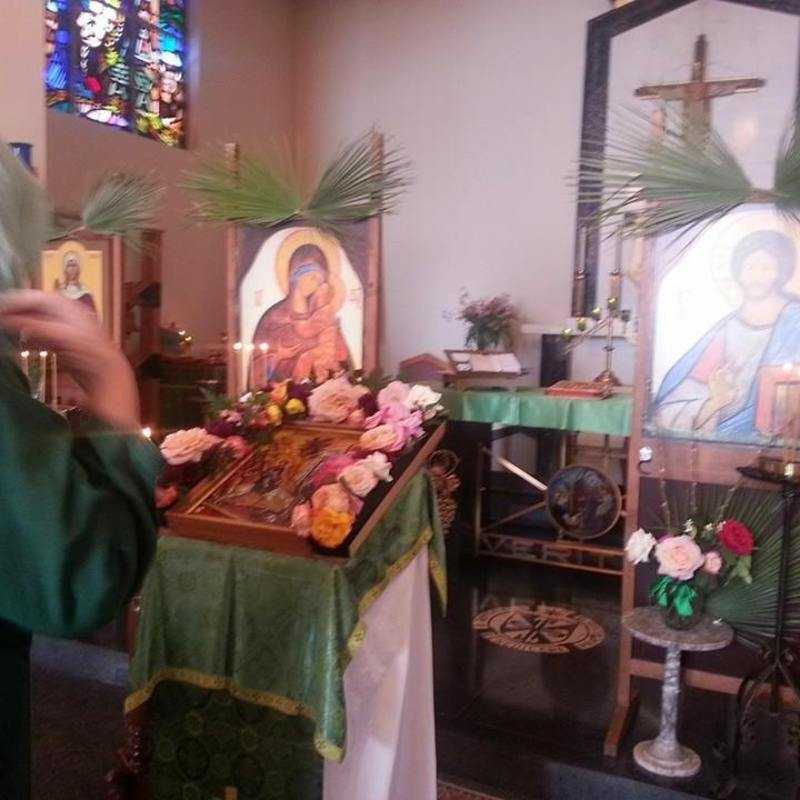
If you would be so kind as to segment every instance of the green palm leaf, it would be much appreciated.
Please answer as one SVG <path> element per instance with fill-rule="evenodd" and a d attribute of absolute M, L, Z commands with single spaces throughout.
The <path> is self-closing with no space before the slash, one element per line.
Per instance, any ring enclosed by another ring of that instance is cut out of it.
<path fill-rule="evenodd" d="M 153 227 L 157 220 L 165 188 L 152 178 L 121 173 L 112 173 L 100 180 L 91 190 L 84 203 L 80 228 L 100 234 L 121 237 L 126 243 L 135 248 L 139 246 L 142 232 Z"/>
<path fill-rule="evenodd" d="M 307 190 L 295 160 L 287 154 L 287 147 L 273 145 L 263 157 L 243 156 L 234 169 L 228 159 L 221 155 L 206 155 L 183 183 L 193 196 L 191 215 L 200 222 L 215 224 L 231 223 L 269 227 L 295 221 L 300 221 L 337 233 L 344 224 L 391 212 L 399 196 L 408 184 L 408 163 L 397 150 L 378 155 L 374 146 L 374 133 L 368 132 L 339 151 L 321 176 L 315 188 Z"/>
<path fill-rule="evenodd" d="M 611 222 L 624 225 L 625 213 L 635 211 L 635 224 L 628 223 L 626 233 L 648 236 L 680 231 L 683 236 L 697 235 L 706 226 L 752 198 L 753 187 L 737 159 L 717 133 L 712 131 L 705 137 L 684 135 L 679 128 L 679 121 L 675 115 L 667 115 L 666 131 L 659 137 L 653 137 L 651 120 L 645 115 L 632 112 L 623 116 L 608 137 L 601 157 L 584 159 L 578 173 L 581 189 L 578 199 L 580 204 L 598 204 L 600 209 L 594 221 L 600 225 Z"/>
<path fill-rule="evenodd" d="M 41 256 L 41 252 L 48 233 L 52 214 L 50 203 L 44 190 L 5 144 L 0 141 L 0 289 L 18 288 L 28 285 Z"/>

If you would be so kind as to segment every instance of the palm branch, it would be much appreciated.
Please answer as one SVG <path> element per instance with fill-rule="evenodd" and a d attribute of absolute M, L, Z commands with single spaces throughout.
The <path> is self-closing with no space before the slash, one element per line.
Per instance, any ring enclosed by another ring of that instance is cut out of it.
<path fill-rule="evenodd" d="M 596 142 L 602 155 L 583 158 L 578 174 L 580 188 L 578 202 L 600 207 L 592 222 L 599 225 L 613 223 L 627 234 L 647 236 L 678 232 L 683 236 L 695 236 L 710 224 L 753 197 L 754 190 L 741 165 L 721 137 L 713 129 L 707 136 L 683 135 L 675 114 L 668 114 L 666 128 L 660 136 L 653 136 L 651 120 L 644 114 L 632 112 L 621 117 L 603 145 Z M 636 212 L 628 217 L 634 222 L 625 222 L 626 212 Z"/>
<path fill-rule="evenodd" d="M 39 261 L 43 244 L 47 235 L 52 215 L 51 207 L 46 194 L 40 185 L 5 144 L 0 141 L 0 289 L 18 288 L 28 284 Z"/>
<path fill-rule="evenodd" d="M 269 227 L 295 221 L 301 221 L 337 234 L 344 224 L 391 212 L 395 207 L 399 196 L 409 183 L 409 165 L 400 152 L 394 149 L 378 155 L 374 146 L 374 133 L 368 132 L 339 151 L 322 174 L 316 185 L 309 190 L 301 178 L 294 159 L 287 157 L 285 148 L 274 145 L 262 156 L 243 156 L 234 167 L 224 155 L 206 155 L 187 177 L 184 185 L 193 196 L 192 214 L 198 221 L 215 224 L 233 223 Z"/>
<path fill-rule="evenodd" d="M 96 183 L 88 194 L 84 202 L 79 224 L 61 233 L 61 237 L 72 235 L 82 230 L 104 235 L 121 237 L 130 247 L 139 248 L 142 232 L 153 226 L 157 219 L 165 188 L 151 177 L 112 172 Z"/>

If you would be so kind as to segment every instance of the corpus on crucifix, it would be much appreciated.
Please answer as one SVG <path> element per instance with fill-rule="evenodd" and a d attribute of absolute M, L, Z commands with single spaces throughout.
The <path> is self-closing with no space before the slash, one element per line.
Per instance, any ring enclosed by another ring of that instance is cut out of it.
<path fill-rule="evenodd" d="M 691 77 L 690 82 L 642 86 L 635 91 L 635 96 L 642 99 L 660 100 L 664 102 L 681 102 L 683 107 L 683 135 L 693 135 L 700 139 L 706 139 L 711 128 L 711 100 L 721 97 L 740 93 L 756 91 L 765 85 L 765 80 L 758 78 L 747 78 L 716 80 L 706 80 L 707 64 L 707 41 L 705 35 L 700 35 L 695 43 Z"/>

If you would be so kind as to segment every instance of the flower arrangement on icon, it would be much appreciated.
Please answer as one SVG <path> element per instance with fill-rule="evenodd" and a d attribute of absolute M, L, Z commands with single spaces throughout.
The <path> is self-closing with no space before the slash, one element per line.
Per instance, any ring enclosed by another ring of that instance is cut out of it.
<path fill-rule="evenodd" d="M 674 628 L 689 628 L 698 621 L 704 610 L 706 599 L 718 588 L 736 580 L 750 584 L 752 580 L 750 572 L 752 555 L 755 546 L 753 533 L 745 524 L 735 519 L 703 523 L 689 518 L 680 533 L 669 533 L 657 540 L 652 534 L 640 528 L 630 536 L 625 548 L 628 560 L 634 564 L 648 563 L 653 555 L 658 566 L 658 576 L 649 589 L 651 601 L 663 610 L 666 624 Z"/>
<path fill-rule="evenodd" d="M 167 465 L 158 482 L 156 503 L 163 511 L 175 504 L 182 494 L 205 478 L 229 467 L 252 452 L 253 448 L 268 443 L 272 432 L 290 418 L 362 429 L 356 445 L 346 453 L 333 455 L 320 463 L 310 478 L 313 492 L 307 500 L 298 503 L 292 510 L 291 526 L 298 536 L 311 539 L 323 548 L 333 549 L 341 545 L 350 533 L 366 498 L 380 483 L 392 481 L 392 463 L 425 434 L 425 425 L 441 415 L 440 394 L 423 385 L 410 385 L 394 380 L 376 391 L 343 375 L 315 386 L 310 382 L 295 385 L 290 381 L 268 385 L 264 390 L 244 395 L 237 401 L 216 397 L 210 399 L 210 419 L 205 427 L 178 431 L 167 436 L 159 447 Z"/>

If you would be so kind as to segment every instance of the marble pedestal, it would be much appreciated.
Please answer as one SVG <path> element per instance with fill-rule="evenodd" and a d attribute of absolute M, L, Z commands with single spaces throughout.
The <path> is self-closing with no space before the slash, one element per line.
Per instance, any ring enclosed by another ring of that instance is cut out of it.
<path fill-rule="evenodd" d="M 625 615 L 623 623 L 635 638 L 666 649 L 664 676 L 662 691 L 661 724 L 658 736 L 654 739 L 638 743 L 634 749 L 634 759 L 639 766 L 652 773 L 669 777 L 691 777 L 699 772 L 702 760 L 696 753 L 678 742 L 676 732 L 679 707 L 681 656 L 682 651 L 711 651 L 724 648 L 730 644 L 733 638 L 733 631 L 726 623 L 714 623 L 709 617 L 705 617 L 693 628 L 686 630 L 675 630 L 666 626 L 661 611 L 652 607 L 637 608 Z"/>

